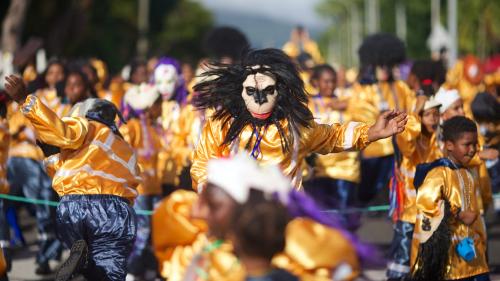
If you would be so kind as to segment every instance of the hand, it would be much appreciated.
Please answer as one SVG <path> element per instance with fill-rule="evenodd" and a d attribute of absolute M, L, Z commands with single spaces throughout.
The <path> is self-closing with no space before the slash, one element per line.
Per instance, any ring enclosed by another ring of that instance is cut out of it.
<path fill-rule="evenodd" d="M 496 160 L 499 156 L 499 151 L 495 149 L 489 148 L 487 149 L 483 149 L 483 150 L 479 152 L 479 155 L 480 159 L 485 160 Z"/>
<path fill-rule="evenodd" d="M 20 104 L 23 103 L 28 95 L 26 88 L 23 81 L 20 77 L 14 75 L 10 75 L 5 78 L 6 82 L 5 85 L 5 89 L 8 95 L 15 101 Z"/>
<path fill-rule="evenodd" d="M 394 110 L 383 112 L 379 117 L 376 122 L 368 131 L 368 140 L 371 142 L 381 139 L 389 137 L 399 133 L 403 132 L 408 119 L 407 115 L 405 112 Z"/>
<path fill-rule="evenodd" d="M 477 219 L 478 213 L 473 211 L 461 211 L 458 216 L 459 218 L 464 224 L 469 225 L 470 225 Z"/>

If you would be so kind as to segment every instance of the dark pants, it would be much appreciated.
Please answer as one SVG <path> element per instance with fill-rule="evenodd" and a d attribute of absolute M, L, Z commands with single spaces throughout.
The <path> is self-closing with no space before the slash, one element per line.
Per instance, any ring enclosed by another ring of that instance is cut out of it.
<path fill-rule="evenodd" d="M 355 193 L 357 184 L 349 181 L 323 177 L 318 178 L 314 178 L 304 183 L 304 188 L 307 194 L 308 194 L 325 209 L 333 209 L 337 210 L 341 213 L 341 217 L 346 228 L 353 230 L 357 229 L 359 226 L 359 221 L 360 217 L 359 213 L 343 213 L 348 207 L 354 207 L 355 199 Z"/>
<path fill-rule="evenodd" d="M 11 194 L 18 195 L 22 194 L 26 197 L 31 199 L 48 200 L 52 201 L 57 200 L 57 195 L 51 187 L 51 180 L 45 172 L 41 163 L 29 158 L 12 157 L 8 161 L 8 169 L 7 173 L 8 179 L 11 189 Z M 59 258 L 62 248 L 61 242 L 57 240 L 55 232 L 55 209 L 47 204 L 37 204 L 35 207 L 37 221 L 37 225 L 39 237 L 39 250 L 36 260 L 38 264 L 46 263 L 51 259 Z"/>
<path fill-rule="evenodd" d="M 4 207 L 4 200 L 0 198 L 0 246 L 3 250 L 4 257 L 7 264 L 7 271 L 10 271 L 11 266 L 10 245 L 10 236 L 9 227 L 6 219 L 6 215 Z"/>
<path fill-rule="evenodd" d="M 86 270 L 83 274 L 88 280 L 125 280 L 126 274 L 126 262 L 132 248 L 136 235 L 136 216 L 135 212 L 125 199 L 117 196 L 109 195 L 66 195 L 61 198 L 61 201 L 57 209 L 57 226 L 59 237 L 64 244 L 69 248 L 76 240 L 84 240 L 88 243 L 89 255 L 88 266 Z"/>
<path fill-rule="evenodd" d="M 389 278 L 402 278 L 406 276 L 410 273 L 410 253 L 413 234 L 414 228 L 414 224 L 409 223 L 401 221 L 397 221 L 393 226 L 394 231 L 394 235 L 391 243 L 389 261 L 387 268 L 386 276 Z"/>
<path fill-rule="evenodd" d="M 362 158 L 361 163 L 361 181 L 358 196 L 359 200 L 362 205 L 366 205 L 372 201 L 383 188 L 387 187 L 391 176 L 392 168 L 393 170 L 394 159 L 393 155 L 388 156 L 375 158 Z"/>
<path fill-rule="evenodd" d="M 137 234 L 131 254 L 128 259 L 127 266 L 128 272 L 136 276 L 142 276 L 148 270 L 157 270 L 157 262 L 151 247 L 151 217 L 144 215 L 137 215 Z M 135 199 L 134 209 L 141 210 L 153 210 L 156 204 L 161 200 L 161 196 L 147 195 L 140 195 Z"/>

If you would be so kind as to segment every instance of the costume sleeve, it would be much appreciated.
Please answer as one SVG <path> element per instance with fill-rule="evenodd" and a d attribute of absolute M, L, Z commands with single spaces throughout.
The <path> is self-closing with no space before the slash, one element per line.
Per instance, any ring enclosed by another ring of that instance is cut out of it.
<path fill-rule="evenodd" d="M 193 187 L 196 191 L 201 192 L 200 188 L 206 183 L 207 179 L 207 166 L 209 159 L 216 158 L 219 153 L 220 147 L 220 141 L 222 137 L 222 131 L 220 126 L 216 126 L 215 121 L 209 120 L 204 127 L 197 147 L 193 154 L 191 171 L 191 175 L 193 182 Z"/>
<path fill-rule="evenodd" d="M 60 158 L 60 154 L 59 153 L 50 156 L 44 159 L 43 164 L 47 173 L 47 175 L 52 179 L 59 168 L 62 164 L 63 163 Z"/>
<path fill-rule="evenodd" d="M 487 168 L 484 162 L 478 167 L 478 170 L 480 186 L 479 185 L 481 197 L 483 204 L 483 212 L 487 212 L 488 207 L 492 205 L 491 204 L 493 200 L 492 195 L 492 191 L 491 180 L 489 176 Z"/>
<path fill-rule="evenodd" d="M 319 124 L 313 122 L 308 134 L 304 135 L 300 137 L 306 137 L 308 143 L 306 145 L 311 153 L 315 153 L 326 154 L 334 152 L 350 151 L 355 150 L 360 150 L 364 148 L 369 144 L 368 135 L 369 126 L 363 123 L 357 122 L 350 122 L 343 124 L 331 124 L 333 125 Z"/>
<path fill-rule="evenodd" d="M 69 117 L 61 119 L 51 110 L 46 106 L 34 95 L 30 95 L 22 106 L 21 109 L 26 118 L 28 118 L 36 131 L 39 139 L 48 144 L 64 149 L 78 149 L 83 143 L 88 130 L 88 122 L 85 118 Z"/>
<path fill-rule="evenodd" d="M 442 192 L 444 188 L 445 184 L 445 180 L 443 177 L 443 171 L 440 167 L 432 169 L 425 178 L 423 183 L 418 189 L 417 193 L 416 204 L 418 211 L 424 215 L 432 218 L 438 216 L 440 211 L 439 207 L 439 203 L 442 199 Z"/>
<path fill-rule="evenodd" d="M 404 131 L 396 136 L 396 142 L 401 153 L 406 157 L 410 157 L 414 152 L 416 148 L 416 141 L 417 137 L 421 134 L 421 124 L 419 118 L 414 114 L 410 114 L 409 117 L 408 122 L 406 126 Z"/>

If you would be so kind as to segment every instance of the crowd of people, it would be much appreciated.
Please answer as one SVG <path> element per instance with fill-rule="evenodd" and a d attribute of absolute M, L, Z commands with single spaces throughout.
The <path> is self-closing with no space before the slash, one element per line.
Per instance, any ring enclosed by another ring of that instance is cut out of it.
<path fill-rule="evenodd" d="M 231 27 L 214 29 L 207 38 L 207 57 L 194 66 L 167 56 L 131 61 L 120 74 L 110 75 L 103 59 L 51 59 L 43 73 L 37 73 L 33 64 L 26 65 L 16 74 L 7 76 L 0 97 L 0 194 L 58 202 L 57 209 L 47 203 L 28 205 L 0 198 L 0 280 L 8 280 L 13 251 L 26 246 L 19 210 L 23 207 L 36 218 L 38 236 L 37 275 L 52 275 L 51 260 L 60 261 L 55 280 L 256 280 L 364 280 L 363 269 L 368 266 L 387 266 L 387 280 L 489 280 L 485 215 L 489 208 L 500 209 L 493 199 L 493 193 L 500 192 L 499 150 L 500 114 L 500 54 L 482 62 L 470 55 L 463 58 L 448 70 L 445 56 L 438 60 L 409 60 L 403 41 L 390 34 L 381 33 L 368 36 L 359 47 L 359 68 L 348 69 L 325 64 L 317 46 L 302 27 L 296 28 L 284 48 L 251 50 L 245 36 Z M 373 204 L 386 195 L 394 230 L 388 257 L 375 247 L 361 241 L 355 234 L 361 223 L 359 209 Z M 68 258 L 61 262 L 63 249 L 71 249 Z"/>

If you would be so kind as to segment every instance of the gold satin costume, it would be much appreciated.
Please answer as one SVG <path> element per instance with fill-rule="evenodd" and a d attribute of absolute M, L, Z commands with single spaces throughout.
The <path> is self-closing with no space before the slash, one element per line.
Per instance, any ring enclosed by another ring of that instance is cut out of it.
<path fill-rule="evenodd" d="M 429 137 L 423 135 L 421 122 L 419 116 L 415 114 L 410 114 L 407 124 L 404 131 L 396 136 L 396 141 L 399 149 L 402 155 L 402 160 L 399 169 L 400 174 L 403 180 L 404 188 L 404 193 L 403 209 L 400 220 L 414 224 L 415 224 L 417 211 L 416 206 L 416 191 L 413 182 L 415 175 L 417 165 L 435 161 L 443 156 L 437 142 L 436 133 L 433 134 Z"/>
<path fill-rule="evenodd" d="M 411 264 L 414 265 L 418 249 L 420 233 L 426 232 L 422 229 L 422 221 L 425 217 L 432 221 L 439 215 L 441 210 L 438 205 L 441 200 L 447 200 L 450 204 L 453 218 L 450 226 L 452 234 L 452 244 L 449 250 L 449 258 L 447 265 L 445 279 L 461 279 L 488 272 L 489 271 L 486 258 L 486 250 L 487 242 L 486 231 L 483 217 L 479 215 L 482 203 L 480 196 L 477 196 L 479 180 L 474 174 L 464 168 L 454 170 L 450 168 L 441 166 L 433 169 L 427 175 L 423 183 L 418 190 L 416 202 L 417 210 L 418 214 L 414 232 L 411 251 L 412 255 Z M 476 256 L 472 261 L 467 262 L 460 257 L 456 251 L 456 246 L 460 240 L 470 236 L 474 241 Z M 464 206 L 463 198 L 468 198 L 467 194 L 470 194 L 470 204 L 467 210 L 477 212 L 478 216 L 471 226 L 468 227 L 456 217 Z"/>
<path fill-rule="evenodd" d="M 316 64 L 319 64 L 324 62 L 323 58 L 322 57 L 318 46 L 316 42 L 312 40 L 306 40 L 308 41 L 304 42 L 301 47 L 299 46 L 295 43 L 291 41 L 287 42 L 282 48 L 282 49 L 286 54 L 292 58 L 295 58 L 299 56 L 301 52 L 301 48 L 302 47 L 303 51 L 311 55 L 312 58 Z"/>
<path fill-rule="evenodd" d="M 20 112 L 18 103 L 12 102 L 8 108 L 8 113 L 7 115 L 9 132 L 11 137 L 9 152 L 9 157 L 29 158 L 38 161 L 42 161 L 44 157 L 41 149 L 36 144 L 36 134 L 33 127 L 27 118 Z"/>
<path fill-rule="evenodd" d="M 315 162 L 313 177 L 324 177 L 349 181 L 355 183 L 360 183 L 360 167 L 359 152 L 352 151 L 350 152 L 343 152 L 325 155 L 318 155 Z M 348 100 L 348 91 L 343 90 L 337 98 L 331 97 L 320 97 L 318 96 L 310 98 L 309 107 L 313 113 L 315 121 L 320 124 L 325 124 L 342 123 L 352 121 L 351 112 L 347 111 L 336 111 L 331 109 L 331 104 L 338 100 L 339 101 Z"/>
<path fill-rule="evenodd" d="M 343 124 L 334 124 L 330 125 L 320 124 L 312 121 L 310 128 L 301 128 L 299 132 L 289 131 L 287 120 L 281 120 L 281 124 L 285 135 L 294 135 L 294 141 L 290 145 L 290 151 L 283 154 L 281 137 L 275 124 L 262 129 L 263 136 L 260 143 L 260 153 L 256 160 L 265 165 L 271 164 L 280 166 L 285 175 L 292 179 L 292 184 L 297 188 L 301 188 L 301 164 L 306 156 L 312 153 L 326 154 L 336 152 L 342 152 L 348 150 L 361 150 L 368 145 L 368 134 L 369 126 L 365 124 L 356 122 L 350 122 Z M 239 151 L 243 151 L 254 131 L 250 124 L 243 128 L 238 138 L 229 146 L 221 146 L 230 126 L 223 126 L 222 122 L 210 119 L 205 124 L 199 144 L 193 155 L 193 163 L 191 169 L 191 174 L 194 189 L 200 191 L 202 186 L 206 183 L 207 175 L 206 167 L 209 160 L 215 158 L 227 157 Z M 253 136 L 251 148 L 256 141 Z"/>
<path fill-rule="evenodd" d="M 10 135 L 8 127 L 8 123 L 6 119 L 0 118 L 0 194 L 8 194 L 9 190 L 9 185 L 7 181 L 7 164 L 10 141 Z"/>
<path fill-rule="evenodd" d="M 137 156 L 137 161 L 141 169 L 141 174 L 142 181 L 137 188 L 139 195 L 161 195 L 162 193 L 161 182 L 157 172 L 158 160 L 158 153 L 162 148 L 160 137 L 155 127 L 146 121 L 147 124 L 143 124 L 139 119 L 134 118 L 130 120 L 125 124 L 121 126 L 120 131 L 124 138 L 133 148 Z"/>
<path fill-rule="evenodd" d="M 71 106 L 67 104 L 63 104 L 61 100 L 57 95 L 57 93 L 55 89 L 50 89 L 44 88 L 46 89 L 41 89 L 36 91 L 34 94 L 35 95 L 48 107 L 57 114 L 58 117 L 62 117 L 66 116 L 69 112 L 71 108 Z"/>
<path fill-rule="evenodd" d="M 52 185 L 55 191 L 61 196 L 72 194 L 105 194 L 123 197 L 132 202 L 137 195 L 136 187 L 141 180 L 139 173 L 136 156 L 128 143 L 115 134 L 104 124 L 78 117 L 66 117 L 61 119 L 34 95 L 29 95 L 21 107 L 21 111 L 34 127 L 40 140 L 46 143 L 60 148 L 61 152 L 46 159 L 45 164 L 48 173 L 53 179 Z"/>
<path fill-rule="evenodd" d="M 413 111 L 416 101 L 414 92 L 409 88 L 405 82 L 397 80 L 391 83 L 385 82 L 381 82 L 369 85 L 362 85 L 356 82 L 352 87 L 352 101 L 350 105 L 353 112 L 353 120 L 367 123 L 368 124 L 374 124 L 382 111 L 396 109 L 409 113 Z M 362 152 L 363 156 L 367 158 L 373 158 L 382 157 L 394 154 L 394 150 L 392 142 L 392 138 L 385 138 L 372 143 Z"/>
<path fill-rule="evenodd" d="M 160 202 L 153 215 L 152 220 L 152 241 L 154 252 L 159 264 L 159 270 L 162 277 L 166 278 L 170 281 L 179 281 L 184 280 L 188 267 L 192 266 L 193 259 L 199 255 L 210 242 L 206 234 L 207 230 L 207 226 L 204 221 L 191 218 L 191 209 L 194 204 L 198 200 L 198 196 L 195 192 L 183 190 L 177 190 Z M 236 257 L 232 253 L 232 248 L 229 244 L 224 244 L 219 248 L 208 252 L 204 258 L 208 259 L 209 267 L 203 269 L 208 273 L 207 280 L 214 281 L 233 281 L 244 280 L 245 275 L 241 266 L 237 261 Z"/>

